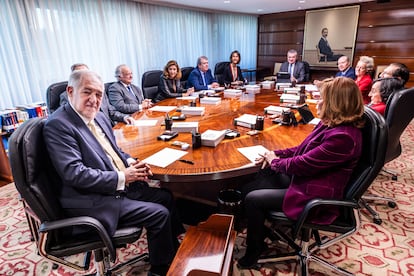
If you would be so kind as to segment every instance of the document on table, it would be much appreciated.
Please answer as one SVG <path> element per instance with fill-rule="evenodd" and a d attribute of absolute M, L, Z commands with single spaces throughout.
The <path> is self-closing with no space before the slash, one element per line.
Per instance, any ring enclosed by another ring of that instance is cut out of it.
<path fill-rule="evenodd" d="M 181 97 L 176 97 L 177 100 L 187 100 L 194 101 L 199 97 L 195 96 L 183 96 Z"/>
<path fill-rule="evenodd" d="M 308 125 L 309 124 L 317 125 L 320 121 L 320 119 L 318 118 L 314 118 L 310 121 L 309 121 Z"/>
<path fill-rule="evenodd" d="M 147 163 L 151 165 L 153 165 L 164 168 L 188 153 L 187 151 L 178 150 L 169 148 L 164 148 L 164 149 L 154 154 L 143 160 L 142 161 Z"/>
<path fill-rule="evenodd" d="M 176 106 L 163 106 L 157 105 L 152 107 L 148 110 L 154 111 L 165 112 L 169 112 L 176 109 L 178 107 Z"/>
<path fill-rule="evenodd" d="M 263 154 L 269 150 L 262 146 L 263 145 L 258 145 L 256 146 L 252 146 L 248 147 L 238 148 L 239 152 L 242 154 L 253 163 L 254 163 L 256 158 L 260 157 L 259 154 Z"/>
<path fill-rule="evenodd" d="M 134 126 L 155 126 L 157 124 L 158 120 L 135 120 L 134 122 Z"/>

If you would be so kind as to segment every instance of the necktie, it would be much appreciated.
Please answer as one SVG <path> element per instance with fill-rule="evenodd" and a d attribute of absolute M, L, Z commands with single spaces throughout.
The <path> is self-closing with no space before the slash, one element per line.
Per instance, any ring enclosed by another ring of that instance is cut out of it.
<path fill-rule="evenodd" d="M 288 71 L 291 76 L 292 74 L 292 64 L 289 64 L 289 68 Z"/>
<path fill-rule="evenodd" d="M 204 72 L 200 73 L 202 74 L 203 85 L 206 86 L 205 75 L 205 73 Z"/>
<path fill-rule="evenodd" d="M 135 97 L 136 97 L 136 96 L 132 89 L 130 85 L 128 85 L 127 88 L 130 93 Z"/>
<path fill-rule="evenodd" d="M 115 151 L 112 146 L 109 142 L 105 137 L 103 133 L 98 133 L 98 132 L 95 125 L 93 121 L 92 121 L 88 123 L 88 127 L 89 127 L 92 133 L 96 138 L 104 150 L 111 159 L 114 166 L 115 167 L 120 171 L 122 171 L 126 168 L 123 162 L 119 156 Z"/>

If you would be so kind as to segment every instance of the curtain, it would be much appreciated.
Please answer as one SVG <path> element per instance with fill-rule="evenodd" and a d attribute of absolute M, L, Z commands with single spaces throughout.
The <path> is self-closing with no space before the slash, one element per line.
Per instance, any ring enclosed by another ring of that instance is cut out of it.
<path fill-rule="evenodd" d="M 1 47 L 0 52 L 1 72 L 0 84 L 1 90 L 0 109 L 42 101 L 46 102 L 46 89 L 50 84 L 68 79 L 71 65 L 79 62 L 87 64 L 91 70 L 97 71 L 105 82 L 115 81 L 114 72 L 116 65 L 127 64 L 133 71 L 135 84 L 141 87 L 141 76 L 147 70 L 162 69 L 169 59 L 175 59 L 181 67 L 188 66 L 196 66 L 197 57 L 204 55 L 208 57 L 210 67 L 213 72 L 215 63 L 228 60 L 232 50 L 239 50 L 242 56 L 241 68 L 252 68 L 256 67 L 257 17 L 250 15 L 215 13 L 168 7 L 123 0 L 4 0 L 0 2 L 0 31 Z"/>

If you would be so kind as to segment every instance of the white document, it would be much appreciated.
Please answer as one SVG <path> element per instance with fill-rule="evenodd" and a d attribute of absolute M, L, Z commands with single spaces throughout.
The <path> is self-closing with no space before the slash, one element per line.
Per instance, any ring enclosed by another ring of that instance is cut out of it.
<path fill-rule="evenodd" d="M 310 84 L 306 84 L 305 86 L 305 90 L 308 91 L 319 91 L 318 87 L 315 85 Z"/>
<path fill-rule="evenodd" d="M 263 145 L 258 145 L 256 146 L 252 146 L 248 147 L 238 148 L 239 152 L 242 154 L 253 163 L 254 163 L 256 158 L 260 157 L 259 154 L 263 154 L 269 150 L 262 146 Z"/>
<path fill-rule="evenodd" d="M 178 107 L 176 106 L 163 106 L 157 105 L 152 107 L 148 110 L 154 111 L 165 112 L 169 112 L 174 110 Z"/>
<path fill-rule="evenodd" d="M 142 161 L 147 163 L 151 165 L 153 165 L 164 168 L 188 153 L 187 151 L 178 150 L 169 148 L 164 148 L 164 149 L 154 154 L 143 160 Z"/>
<path fill-rule="evenodd" d="M 193 101 L 197 99 L 199 97 L 195 96 L 183 96 L 181 97 L 176 97 L 176 99 L 181 100 L 189 100 Z"/>
<path fill-rule="evenodd" d="M 158 120 L 135 120 L 134 122 L 134 126 L 155 126 L 157 124 Z"/>
<path fill-rule="evenodd" d="M 320 121 L 320 119 L 318 118 L 314 118 L 310 121 L 309 121 L 308 125 L 309 124 L 317 125 Z"/>

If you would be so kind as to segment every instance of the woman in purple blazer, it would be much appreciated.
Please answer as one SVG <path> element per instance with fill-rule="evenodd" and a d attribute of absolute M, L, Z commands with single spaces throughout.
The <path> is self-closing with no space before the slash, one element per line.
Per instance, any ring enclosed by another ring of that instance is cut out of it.
<path fill-rule="evenodd" d="M 264 228 L 265 216 L 268 210 L 282 211 L 293 220 L 297 219 L 306 204 L 314 198 L 335 199 L 342 199 L 344 189 L 361 154 L 362 140 L 361 128 L 364 124 L 363 117 L 364 105 L 361 93 L 353 80 L 345 77 L 324 80 L 321 89 L 321 100 L 318 105 L 318 115 L 321 120 L 312 132 L 299 146 L 287 149 L 266 152 L 256 160 L 256 164 L 263 168 L 255 179 L 244 187 L 243 191 L 245 195 L 244 206 L 248 221 L 247 228 L 247 248 L 245 256 L 238 261 L 238 265 L 242 268 L 253 267 L 264 248 Z M 329 224 L 339 215 L 339 210 L 332 208 L 314 210 L 312 223 Z"/>

